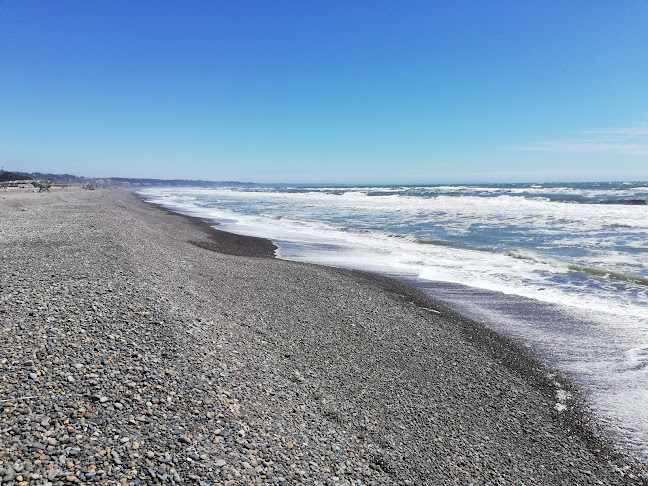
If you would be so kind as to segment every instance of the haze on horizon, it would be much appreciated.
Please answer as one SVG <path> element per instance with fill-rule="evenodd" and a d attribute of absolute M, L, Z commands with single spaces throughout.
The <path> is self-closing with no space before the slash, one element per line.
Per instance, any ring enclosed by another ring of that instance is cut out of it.
<path fill-rule="evenodd" d="M 115 0 L 110 2 L 0 0 L 0 164 L 4 169 L 75 174 L 93 177 L 135 177 L 269 182 L 386 183 L 648 180 L 648 2 L 637 0 L 621 2 L 523 2 L 333 1 L 259 0 L 189 2 Z"/>

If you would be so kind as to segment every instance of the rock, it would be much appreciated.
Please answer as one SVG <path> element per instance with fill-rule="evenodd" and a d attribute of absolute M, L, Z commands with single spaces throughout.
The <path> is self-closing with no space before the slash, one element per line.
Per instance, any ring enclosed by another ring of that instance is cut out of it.
<path fill-rule="evenodd" d="M 120 456 L 116 451 L 112 451 L 111 454 L 112 458 L 115 463 L 115 464 L 120 465 L 122 464 L 122 461 Z"/>
<path fill-rule="evenodd" d="M 53 481 L 55 477 L 61 474 L 61 470 L 55 467 L 54 467 L 45 473 L 45 477 L 51 481 Z"/>

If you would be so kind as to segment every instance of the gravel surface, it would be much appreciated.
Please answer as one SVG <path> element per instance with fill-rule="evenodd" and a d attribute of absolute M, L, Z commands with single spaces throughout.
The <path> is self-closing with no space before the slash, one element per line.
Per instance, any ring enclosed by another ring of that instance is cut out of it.
<path fill-rule="evenodd" d="M 646 484 L 643 468 L 601 443 L 570 384 L 525 355 L 518 347 L 396 281 L 361 273 L 271 259 L 272 244 L 265 240 L 236 237 L 213 230 L 203 223 L 144 203 L 132 193 L 111 189 L 88 191 L 72 188 L 48 193 L 0 192 L 0 481 L 3 486 L 49 484 L 418 484 L 544 484 Z"/>

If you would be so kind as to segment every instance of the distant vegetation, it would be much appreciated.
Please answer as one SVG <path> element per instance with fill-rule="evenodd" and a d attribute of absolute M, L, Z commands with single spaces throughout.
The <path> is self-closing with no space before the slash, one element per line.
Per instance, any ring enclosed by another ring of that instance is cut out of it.
<path fill-rule="evenodd" d="M 9 172 L 4 170 L 0 172 L 0 182 L 18 180 L 49 180 L 59 183 L 75 185 L 80 185 L 89 184 L 100 187 L 111 186 L 183 186 L 204 187 L 227 186 L 257 186 L 258 184 L 247 182 L 225 181 L 186 180 L 176 179 L 171 180 L 159 179 L 135 178 L 110 177 L 108 178 L 94 178 L 79 176 L 68 174 L 58 174 L 34 172 L 30 173 L 20 172 Z"/>
<path fill-rule="evenodd" d="M 31 180 L 32 178 L 28 175 L 23 173 L 0 170 L 0 182 L 14 181 L 19 180 Z"/>

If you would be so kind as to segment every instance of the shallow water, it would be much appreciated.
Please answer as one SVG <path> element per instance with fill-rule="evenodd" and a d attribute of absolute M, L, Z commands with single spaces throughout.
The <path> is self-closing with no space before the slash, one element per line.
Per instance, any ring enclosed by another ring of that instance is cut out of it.
<path fill-rule="evenodd" d="M 271 186 L 196 188 L 151 188 L 141 192 L 146 199 L 171 209 L 217 222 L 226 231 L 272 239 L 278 246 L 277 256 L 281 258 L 373 271 L 405 279 L 457 310 L 530 347 L 534 353 L 573 377 L 582 387 L 603 424 L 619 443 L 648 458 L 648 341 L 648 195 L 648 183 L 573 184 L 541 184 L 367 187 Z"/>

